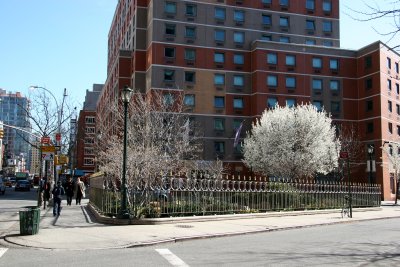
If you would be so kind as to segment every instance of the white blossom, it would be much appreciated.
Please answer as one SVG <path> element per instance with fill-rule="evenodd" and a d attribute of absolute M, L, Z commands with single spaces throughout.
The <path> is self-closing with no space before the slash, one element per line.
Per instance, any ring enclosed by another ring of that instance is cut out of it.
<path fill-rule="evenodd" d="M 316 173 L 326 174 L 338 166 L 338 156 L 340 149 L 340 143 L 335 136 L 335 129 L 330 118 L 325 111 L 319 111 L 312 105 L 300 105 L 293 108 L 276 106 L 275 109 L 264 111 L 260 119 L 255 122 L 250 134 L 245 138 L 243 147 L 244 153 L 244 163 L 250 167 L 254 171 L 262 173 L 266 175 L 284 178 L 300 178 L 311 177 Z"/>

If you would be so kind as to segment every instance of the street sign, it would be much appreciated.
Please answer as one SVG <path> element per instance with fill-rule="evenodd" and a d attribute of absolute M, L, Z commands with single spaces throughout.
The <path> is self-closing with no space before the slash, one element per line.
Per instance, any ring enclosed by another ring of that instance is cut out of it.
<path fill-rule="evenodd" d="M 50 160 L 50 161 L 54 160 L 54 152 L 42 152 L 42 160 Z"/>
<path fill-rule="evenodd" d="M 44 144 L 50 144 L 50 137 L 48 136 L 43 136 L 41 139 L 41 143 Z"/>
<path fill-rule="evenodd" d="M 349 157 L 348 152 L 343 151 L 341 152 L 340 153 L 340 158 L 343 159 L 347 159 Z"/>
<path fill-rule="evenodd" d="M 50 152 L 54 153 L 55 151 L 55 146 L 41 146 L 42 154 L 46 152 Z"/>

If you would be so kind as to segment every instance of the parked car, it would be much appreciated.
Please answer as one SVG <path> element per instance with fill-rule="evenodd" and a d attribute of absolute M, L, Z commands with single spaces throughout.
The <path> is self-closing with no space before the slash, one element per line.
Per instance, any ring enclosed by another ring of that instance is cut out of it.
<path fill-rule="evenodd" d="M 11 182 L 11 186 L 14 186 L 16 183 L 16 178 L 14 177 L 10 177 L 9 179 Z"/>
<path fill-rule="evenodd" d="M 8 187 L 12 187 L 12 180 L 11 182 L 10 178 L 4 178 L 3 181 L 5 186 Z"/>
<path fill-rule="evenodd" d="M 18 180 L 16 183 L 15 187 L 15 191 L 30 191 L 31 187 L 31 185 L 29 181 L 27 180 Z"/>
<path fill-rule="evenodd" d="M 3 196 L 5 193 L 6 188 L 4 182 L 3 183 L 3 178 L 0 178 L 0 191 Z"/>

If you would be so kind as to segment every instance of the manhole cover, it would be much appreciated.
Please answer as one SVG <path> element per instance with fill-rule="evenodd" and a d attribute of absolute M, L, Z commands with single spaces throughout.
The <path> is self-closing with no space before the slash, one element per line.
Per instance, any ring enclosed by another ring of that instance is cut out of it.
<path fill-rule="evenodd" d="M 176 225 L 176 227 L 181 228 L 192 228 L 195 226 L 189 225 Z"/>

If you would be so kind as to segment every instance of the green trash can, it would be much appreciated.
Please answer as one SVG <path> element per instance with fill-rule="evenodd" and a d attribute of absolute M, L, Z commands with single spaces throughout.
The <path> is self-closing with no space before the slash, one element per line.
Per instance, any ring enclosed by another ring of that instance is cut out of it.
<path fill-rule="evenodd" d="M 39 232 L 40 212 L 40 208 L 39 208 L 35 206 L 29 206 L 19 211 L 20 227 L 20 234 L 23 235 L 34 235 L 38 233 Z"/>

